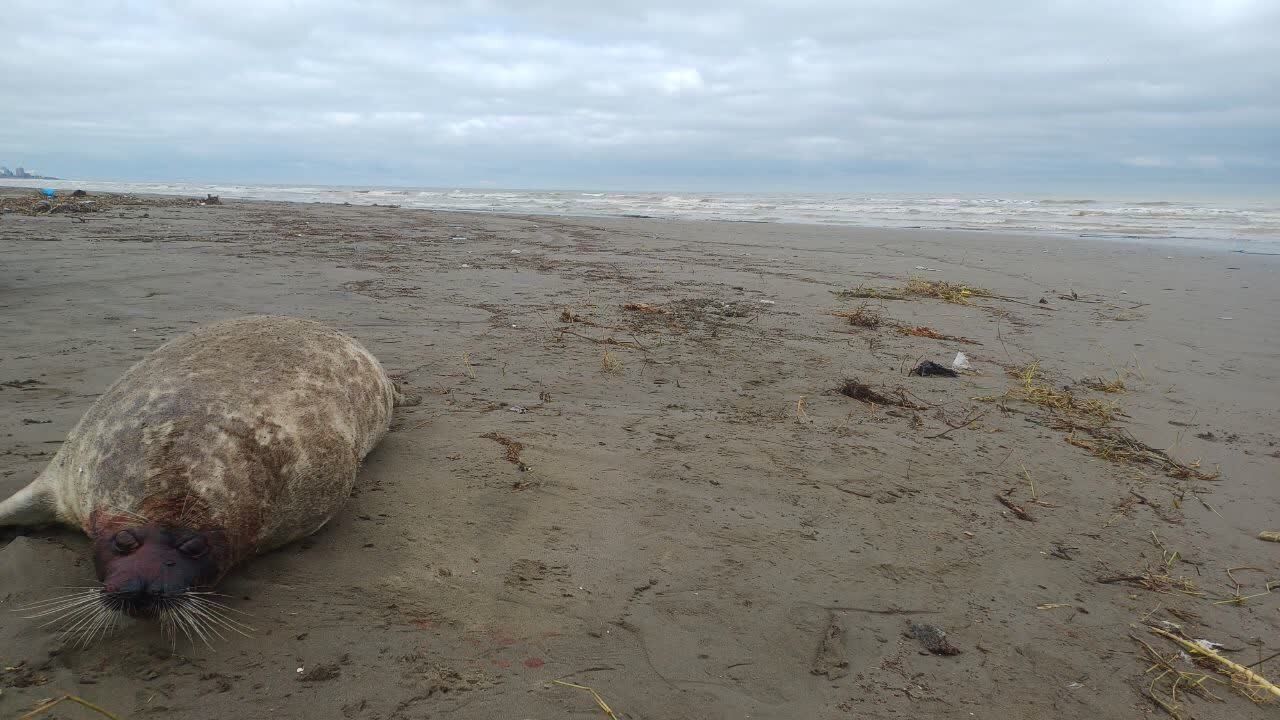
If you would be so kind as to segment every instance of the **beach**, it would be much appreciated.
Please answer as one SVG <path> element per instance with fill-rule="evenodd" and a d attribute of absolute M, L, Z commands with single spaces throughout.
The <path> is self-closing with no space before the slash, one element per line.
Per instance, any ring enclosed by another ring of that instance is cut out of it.
<path fill-rule="evenodd" d="M 198 324 L 255 312 L 322 320 L 358 338 L 424 402 L 399 410 L 390 435 L 368 459 L 347 508 L 314 537 L 244 564 L 220 588 L 253 631 L 203 646 L 138 623 L 84 649 L 10 610 L 94 581 L 85 538 L 78 532 L 0 530 L 0 717 L 18 717 L 46 699 L 70 692 L 124 717 L 607 718 L 592 690 L 621 718 L 1159 717 L 1170 683 L 1142 645 L 1179 664 L 1178 646 L 1150 627 L 1220 644 L 1242 666 L 1279 651 L 1280 545 L 1257 540 L 1259 531 L 1279 530 L 1280 258 L 1169 244 L 1030 235 L 761 223 L 460 213 L 379 206 L 232 201 L 206 206 L 181 198 L 142 197 L 98 212 L 0 215 L 0 498 L 31 481 L 96 396 L 143 354 Z M 1176 694 L 1187 716 L 1222 719 L 1270 716 L 1212 670 L 1185 663 L 1222 702 Z M 957 377 L 909 375 L 923 360 L 949 367 L 959 351 L 971 365 Z M 941 654 L 927 649 L 927 625 L 947 633 Z M 1253 668 L 1280 682 L 1280 659 Z"/>

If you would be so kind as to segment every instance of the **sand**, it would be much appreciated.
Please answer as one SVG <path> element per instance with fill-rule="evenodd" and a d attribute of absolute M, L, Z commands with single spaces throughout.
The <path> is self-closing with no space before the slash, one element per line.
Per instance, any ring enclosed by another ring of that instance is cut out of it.
<path fill-rule="evenodd" d="M 5 531 L 0 537 L 0 717 L 14 717 L 55 695 L 73 692 L 125 717 L 606 718 L 588 691 L 552 683 L 557 679 L 594 688 L 620 718 L 1129 718 L 1163 714 L 1144 693 L 1158 677 L 1131 634 L 1196 673 L 1141 622 L 1178 622 L 1188 636 L 1223 643 L 1236 663 L 1252 664 L 1277 650 L 1280 545 L 1256 540 L 1258 531 L 1280 529 L 1278 258 L 1070 238 L 759 224 L 452 214 L 378 207 L 233 202 L 207 208 L 156 199 L 93 214 L 0 217 L 0 496 L 31 480 L 99 392 L 142 354 L 195 325 L 248 312 L 286 313 L 325 321 L 356 336 L 426 399 L 400 411 L 387 441 L 370 456 L 347 508 L 314 537 L 244 565 L 221 588 L 256 631 L 207 646 L 169 642 L 151 625 L 137 624 L 85 649 L 8 610 L 93 580 L 84 538 L 74 531 Z M 1216 479 L 1174 478 L 1158 468 L 1093 455 L 1044 408 L 1001 397 L 1020 383 L 1008 373 L 1037 361 L 1050 387 L 1117 404 L 1116 425 Z M 832 294 L 855 286 L 898 288 L 912 275 L 988 289 L 1007 299 L 863 301 Z M 1185 717 L 1270 717 L 1230 688 L 1208 681 L 1223 703 L 1176 695 Z M 973 368 L 955 379 L 907 375 L 920 359 L 949 364 L 961 350 Z M 913 408 L 869 404 L 831 392 L 851 377 Z M 863 329 L 830 312 L 874 305 L 886 323 Z M 1093 377 L 1122 378 L 1127 391 L 1109 395 L 1074 383 Z M 975 343 L 906 336 L 892 325 L 925 326 Z M 1177 588 L 1104 578 L 1147 574 L 1184 582 Z M 959 654 L 928 654 L 935 628 Z M 1253 668 L 1280 680 L 1280 659 Z"/>

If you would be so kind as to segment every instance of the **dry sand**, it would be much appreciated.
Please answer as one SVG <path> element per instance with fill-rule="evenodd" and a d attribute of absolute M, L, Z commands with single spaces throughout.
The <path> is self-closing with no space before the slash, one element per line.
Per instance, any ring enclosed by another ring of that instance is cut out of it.
<path fill-rule="evenodd" d="M 606 718 L 588 691 L 551 683 L 555 678 L 595 688 L 620 718 L 1131 718 L 1163 714 L 1142 692 L 1158 679 L 1132 634 L 1193 674 L 1168 641 L 1146 632 L 1140 622 L 1177 621 L 1190 637 L 1220 641 L 1244 665 L 1280 650 L 1280 594 L 1265 591 L 1280 575 L 1280 546 L 1255 539 L 1259 530 L 1280 529 L 1278 258 L 1057 238 L 757 224 L 450 214 L 376 207 L 240 203 L 202 207 L 153 200 L 92 214 L 0 217 L 0 495 L 31 480 L 96 394 L 141 355 L 192 325 L 245 313 L 286 313 L 325 321 L 355 335 L 426 398 L 401 412 L 385 444 L 371 455 L 348 507 L 317 536 L 243 566 L 222 587 L 257 631 L 208 646 L 171 645 L 150 625 L 136 625 L 84 650 L 8 610 L 93 580 L 84 539 L 72 531 L 0 535 L 0 717 L 20 716 L 44 698 L 73 692 L 125 717 Z M 1156 468 L 1100 458 L 1069 442 L 1046 409 L 1014 400 L 989 402 L 1019 384 L 1007 373 L 1036 359 L 1054 388 L 1090 377 L 1123 375 L 1127 392 L 1110 395 L 1071 385 L 1076 398 L 1114 400 L 1135 437 L 1221 479 L 1174 478 Z M 863 304 L 832 293 L 857 286 L 898 287 L 912 275 L 979 286 L 1013 299 L 871 301 L 891 321 L 973 339 L 976 345 L 904 335 L 892 327 L 858 328 L 829 313 Z M 1184 718 L 1272 717 L 1225 685 L 1207 681 L 1220 703 L 1177 694 Z M 975 369 L 957 379 L 908 377 L 918 359 L 948 363 L 962 349 Z M 851 377 L 919 409 L 872 405 L 829 392 Z M 960 655 L 924 655 L 911 623 L 941 627 Z M 1098 578 L 1145 575 L 1184 583 L 1185 589 Z M 666 314 L 626 311 L 624 303 L 650 303 Z M 1280 659 L 1255 669 L 1280 680 Z M 58 717 L 91 717 L 84 709 L 57 709 Z M 1021 520 L 996 495 L 1035 519 Z"/>

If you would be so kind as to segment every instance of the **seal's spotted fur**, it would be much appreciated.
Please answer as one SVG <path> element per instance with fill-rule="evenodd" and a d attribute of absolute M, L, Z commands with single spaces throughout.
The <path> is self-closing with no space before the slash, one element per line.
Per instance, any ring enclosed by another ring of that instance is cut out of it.
<path fill-rule="evenodd" d="M 285 317 L 253 316 L 216 323 L 166 343 L 127 371 L 89 409 L 45 470 L 31 485 L 0 505 L 0 525 L 60 522 L 82 528 L 93 539 L 108 537 L 122 528 L 144 524 L 185 528 L 209 534 L 219 577 L 241 560 L 315 532 L 337 512 L 351 491 L 360 461 L 385 436 L 399 394 L 377 359 L 353 339 L 317 323 Z"/>

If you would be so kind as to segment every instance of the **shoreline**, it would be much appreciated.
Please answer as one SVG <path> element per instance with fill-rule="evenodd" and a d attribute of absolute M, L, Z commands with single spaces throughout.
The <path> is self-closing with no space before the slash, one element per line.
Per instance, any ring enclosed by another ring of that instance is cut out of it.
<path fill-rule="evenodd" d="M 86 182 L 63 180 L 50 186 L 69 189 L 80 187 L 94 192 L 172 197 L 188 197 L 195 193 L 219 194 L 227 199 L 242 202 L 287 202 L 386 207 L 444 212 L 592 219 L 628 218 L 646 220 L 798 225 L 880 230 L 912 230 L 967 233 L 971 232 L 1035 236 L 1141 244 L 1162 247 L 1199 249 L 1210 252 L 1233 252 L 1262 255 L 1280 255 L 1280 230 L 1274 235 L 1220 237 L 1171 233 L 1091 230 L 1062 228 L 1004 228 L 954 224 L 925 225 L 839 219 L 768 218 L 697 216 L 650 207 L 644 212 L 590 212 L 582 209 L 568 211 L 557 209 L 451 207 L 444 204 L 404 203 L 417 188 L 359 190 L 340 186 L 317 186 L 313 188 L 290 186 L 258 186 L 265 191 L 296 195 L 306 192 L 345 194 L 346 201 L 331 197 L 312 199 L 301 197 L 274 198 L 235 192 L 252 186 L 218 184 Z M 494 194 L 537 196 L 542 191 L 468 190 L 430 192 L 434 195 L 447 196 L 454 192 L 478 195 Z M 42 183 L 33 181 L 26 185 L 0 185 L 0 191 L 37 189 Z M 1077 207 L 1080 201 L 1041 200 L 1047 205 L 1058 207 Z M 549 192 L 545 194 L 606 196 L 610 193 Z M 170 192 L 152 188 L 166 185 L 174 188 L 182 186 L 186 192 Z M 1147 202 L 1133 205 L 1158 206 L 1162 204 Z M 657 197 L 663 193 L 632 193 Z M 716 193 L 692 193 L 694 197 Z M 129 185 L 143 186 L 139 188 L 120 188 Z M 375 203 L 369 196 L 386 202 Z"/>

